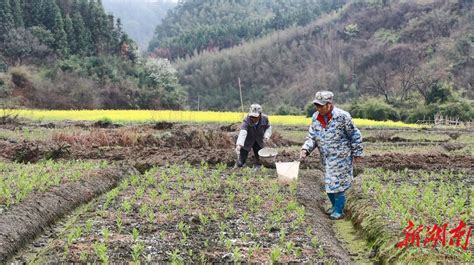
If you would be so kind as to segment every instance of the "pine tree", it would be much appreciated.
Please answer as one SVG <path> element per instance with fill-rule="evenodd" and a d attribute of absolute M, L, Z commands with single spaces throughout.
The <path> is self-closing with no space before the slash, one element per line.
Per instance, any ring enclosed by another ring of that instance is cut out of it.
<path fill-rule="evenodd" d="M 90 21 L 91 16 L 90 13 L 89 4 L 88 0 L 79 0 L 79 10 L 85 24 L 88 29 L 90 30 L 91 26 Z"/>
<path fill-rule="evenodd" d="M 10 7 L 9 0 L 0 0 L 0 40 L 3 41 L 6 35 L 13 28 L 14 24 L 13 17 L 11 13 L 11 9 Z"/>
<path fill-rule="evenodd" d="M 20 27 L 24 27 L 23 17 L 21 4 L 20 1 L 21 0 L 10 0 L 10 3 L 11 13 L 13 17 L 14 25 L 16 28 Z"/>
<path fill-rule="evenodd" d="M 71 7 L 71 18 L 75 37 L 76 41 L 75 48 L 72 52 L 74 54 L 79 54 L 84 55 L 89 54 L 91 50 L 90 45 L 91 41 L 90 40 L 90 33 L 87 28 L 84 21 L 83 17 L 81 14 L 81 9 L 80 5 L 77 0 L 73 0 Z"/>
<path fill-rule="evenodd" d="M 119 42 L 123 33 L 123 28 L 122 23 L 120 18 L 117 18 L 116 25 L 116 31 L 115 29 L 116 35 L 118 36 Z"/>
<path fill-rule="evenodd" d="M 64 29 L 64 22 L 63 22 L 60 10 L 55 1 L 56 0 L 45 0 L 44 5 L 44 10 L 46 15 L 43 20 L 44 26 L 52 32 L 54 37 L 54 45 L 53 49 L 55 50 L 57 54 L 62 55 L 67 55 L 68 51 L 67 35 Z"/>
<path fill-rule="evenodd" d="M 72 19 L 70 18 L 69 14 L 66 14 L 66 16 L 64 20 L 64 29 L 66 33 L 67 37 L 67 43 L 69 44 L 68 48 L 71 53 L 75 53 L 78 49 L 77 48 L 78 42 L 77 44 L 76 36 L 74 30 Z"/>
<path fill-rule="evenodd" d="M 118 49 L 119 44 L 119 40 L 120 34 L 119 36 L 115 28 L 114 21 L 114 16 L 111 14 L 110 14 L 106 17 L 108 17 L 109 43 L 109 52 L 112 53 L 116 53 Z"/>
<path fill-rule="evenodd" d="M 31 15 L 30 23 L 27 23 L 27 26 L 37 26 L 44 25 L 43 20 L 44 16 L 45 13 L 43 0 L 26 0 L 30 2 L 29 4 Z"/>
<path fill-rule="evenodd" d="M 108 28 L 107 17 L 100 2 L 96 2 L 92 1 L 89 3 L 90 21 L 90 27 L 91 37 L 93 42 L 95 46 L 95 50 L 96 54 L 98 54 L 108 50 L 108 45 L 111 38 L 110 33 L 111 35 L 111 30 Z"/>

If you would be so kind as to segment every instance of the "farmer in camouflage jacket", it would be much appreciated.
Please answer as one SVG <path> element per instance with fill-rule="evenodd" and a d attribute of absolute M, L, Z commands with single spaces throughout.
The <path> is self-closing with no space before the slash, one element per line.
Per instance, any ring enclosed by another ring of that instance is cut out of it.
<path fill-rule="evenodd" d="M 327 212 L 332 220 L 343 218 L 345 199 L 344 192 L 350 187 L 353 180 L 353 162 L 357 162 L 361 160 L 363 154 L 362 139 L 360 131 L 355 126 L 349 113 L 334 106 L 333 103 L 333 93 L 328 91 L 320 91 L 316 93 L 313 103 L 315 104 L 316 110 L 312 117 L 312 121 L 307 138 L 301 149 L 300 156 L 300 160 L 303 160 L 317 147 L 320 153 L 324 174 L 325 189 L 331 202 L 332 206 Z"/>

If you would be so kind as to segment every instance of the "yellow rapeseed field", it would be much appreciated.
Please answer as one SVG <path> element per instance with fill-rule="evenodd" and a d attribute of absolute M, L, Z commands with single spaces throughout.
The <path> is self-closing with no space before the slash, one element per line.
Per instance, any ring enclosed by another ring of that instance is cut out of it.
<path fill-rule="evenodd" d="M 7 113 L 30 119 L 47 121 L 60 120 L 82 120 L 86 121 L 109 120 L 116 122 L 128 123 L 137 122 L 154 122 L 158 121 L 179 122 L 206 123 L 231 123 L 240 122 L 246 113 L 233 112 L 191 111 L 153 110 L 3 110 L 3 113 Z M 270 115 L 270 123 L 277 125 L 310 125 L 311 119 L 304 116 L 296 116 Z M 360 127 L 420 127 L 420 125 L 389 121 L 375 121 L 364 119 L 354 119 L 355 124 Z"/>

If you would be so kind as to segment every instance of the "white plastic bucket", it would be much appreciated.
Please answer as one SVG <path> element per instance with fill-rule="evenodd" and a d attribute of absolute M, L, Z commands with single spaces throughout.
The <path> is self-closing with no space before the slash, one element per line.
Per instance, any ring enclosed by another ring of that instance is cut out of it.
<path fill-rule="evenodd" d="M 298 161 L 294 161 L 296 162 L 279 162 L 275 163 L 278 177 L 281 180 L 289 181 L 294 180 L 296 180 L 298 176 L 300 162 Z"/>
<path fill-rule="evenodd" d="M 264 148 L 260 150 L 259 150 L 258 154 L 263 165 L 267 167 L 271 167 L 274 165 L 278 152 L 276 149 L 270 148 Z"/>

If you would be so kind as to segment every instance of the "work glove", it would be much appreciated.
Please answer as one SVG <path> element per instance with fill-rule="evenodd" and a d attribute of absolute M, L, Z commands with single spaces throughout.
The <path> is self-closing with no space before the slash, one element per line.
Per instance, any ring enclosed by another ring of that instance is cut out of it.
<path fill-rule="evenodd" d="M 300 153 L 299 160 L 301 161 L 305 160 L 305 159 L 308 155 L 307 150 L 303 149 L 300 151 Z"/>
<path fill-rule="evenodd" d="M 239 154 L 240 154 L 240 151 L 242 147 L 241 145 L 236 145 L 235 150 L 236 153 Z"/>

